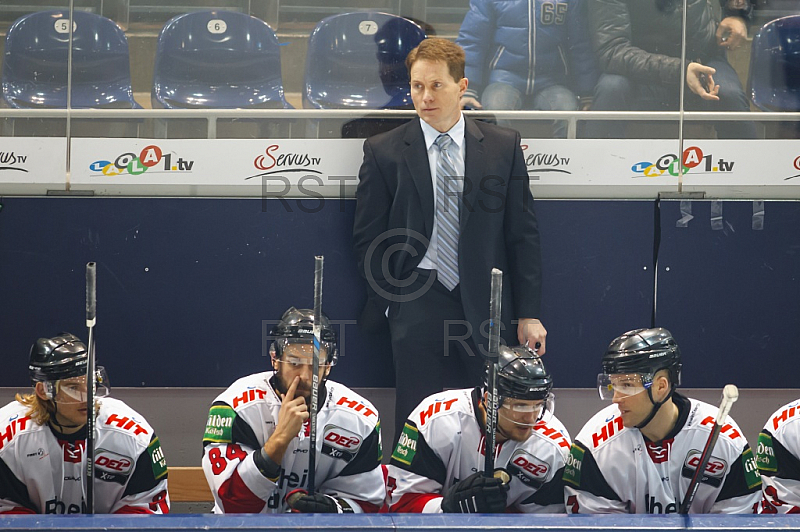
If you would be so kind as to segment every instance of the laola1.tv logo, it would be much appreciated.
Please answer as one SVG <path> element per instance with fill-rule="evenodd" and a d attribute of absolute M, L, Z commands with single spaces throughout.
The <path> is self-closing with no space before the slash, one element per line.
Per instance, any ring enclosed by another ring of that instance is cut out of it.
<path fill-rule="evenodd" d="M 685 174 L 691 171 L 704 173 L 725 172 L 729 172 L 733 171 L 735 162 L 731 161 L 726 161 L 721 158 L 714 162 L 712 154 L 704 154 L 701 148 L 695 146 L 684 149 L 682 158 L 683 168 L 683 173 Z M 647 162 L 640 162 L 632 166 L 632 170 L 638 174 L 642 174 L 647 177 L 657 177 L 662 176 L 665 172 L 673 176 L 678 176 L 678 157 L 674 154 L 664 154 L 655 163 Z"/>
<path fill-rule="evenodd" d="M 89 165 L 89 169 L 93 172 L 98 172 L 108 176 L 115 176 L 126 172 L 131 175 L 139 175 L 149 170 L 163 172 L 191 172 L 194 162 L 180 157 L 173 163 L 173 154 L 162 152 L 161 148 L 155 145 L 149 145 L 142 149 L 138 155 L 131 152 L 120 154 L 113 162 L 106 160 L 98 160 Z"/>

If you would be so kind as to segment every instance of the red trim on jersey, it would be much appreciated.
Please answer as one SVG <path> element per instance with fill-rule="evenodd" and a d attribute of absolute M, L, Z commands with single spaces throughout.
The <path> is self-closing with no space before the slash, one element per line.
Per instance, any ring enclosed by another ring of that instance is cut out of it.
<path fill-rule="evenodd" d="M 23 507 L 15 507 L 10 510 L 0 512 L 0 514 L 37 514 L 37 512 L 31 509 Z"/>
<path fill-rule="evenodd" d="M 397 503 L 390 508 L 390 512 L 401 513 L 422 513 L 425 506 L 429 501 L 438 498 L 442 498 L 442 495 L 427 493 L 408 493 L 403 495 Z"/>
<path fill-rule="evenodd" d="M 155 513 L 148 509 L 147 508 L 134 506 L 126 505 L 113 512 L 115 514 L 153 514 Z"/>
<path fill-rule="evenodd" d="M 218 495 L 222 503 L 223 507 L 225 513 L 260 513 L 265 506 L 266 502 L 254 494 L 246 485 L 235 469 L 233 473 L 228 479 L 223 482 L 218 491 Z"/>

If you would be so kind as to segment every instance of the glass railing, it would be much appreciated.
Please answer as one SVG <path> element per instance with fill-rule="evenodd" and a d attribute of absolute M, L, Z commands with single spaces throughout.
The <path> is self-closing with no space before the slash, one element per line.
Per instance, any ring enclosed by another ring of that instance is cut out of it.
<path fill-rule="evenodd" d="M 792 141 L 800 135 L 800 26 L 796 1 L 755 0 L 746 36 L 735 38 L 737 25 L 714 32 L 721 18 L 719 0 L 709 0 L 708 21 L 699 30 L 698 16 L 671 29 L 686 35 L 687 48 L 670 43 L 671 60 L 649 55 L 639 65 L 622 51 L 603 47 L 604 37 L 591 29 L 604 14 L 593 7 L 574 19 L 567 2 L 549 3 L 531 17 L 537 24 L 537 65 L 522 75 L 530 92 L 516 111 L 494 102 L 486 89 L 494 78 L 480 79 L 489 70 L 502 70 L 507 47 L 496 45 L 482 70 L 470 62 L 482 56 L 470 48 L 469 0 L 372 0 L 368 6 L 353 0 L 202 0 L 48 0 L 19 3 L 9 0 L 0 5 L 3 56 L 0 110 L 0 194 L 78 193 L 117 194 L 260 195 L 265 191 L 255 160 L 290 145 L 297 159 L 337 160 L 336 167 L 318 167 L 318 175 L 357 175 L 362 139 L 415 118 L 398 77 L 405 70 L 396 50 L 414 40 L 398 30 L 397 17 L 430 35 L 456 40 L 468 49 L 467 67 L 484 109 L 467 112 L 473 117 L 519 129 L 538 197 L 651 197 L 665 191 L 677 194 L 694 191 L 714 196 L 795 198 L 794 183 L 800 173 L 800 152 Z M 573 23 L 586 30 L 598 49 L 587 49 L 601 77 L 593 92 L 578 88 L 583 64 L 570 39 L 561 42 L 560 26 Z M 339 24 L 334 44 L 318 45 L 311 37 L 329 17 L 353 12 L 364 15 L 356 25 Z M 167 25 L 177 16 L 212 9 L 235 13 L 238 19 L 219 13 L 179 29 L 174 23 L 170 35 L 179 48 L 166 45 Z M 572 91 L 573 109 L 558 107 L 535 87 L 563 84 Z M 244 160 L 236 175 L 249 183 L 233 185 L 214 160 Z M 732 105 L 708 104 L 694 92 L 700 82 L 715 95 L 711 80 L 720 85 L 719 97 Z M 658 33 L 670 28 L 636 29 L 631 21 L 634 44 L 658 43 Z M 339 49 L 339 53 L 315 60 L 329 69 L 315 80 L 309 66 L 316 49 Z M 351 193 L 355 185 L 325 178 L 321 193 Z M 345 44 L 367 37 L 375 52 L 361 57 Z M 155 145 L 161 154 L 143 162 L 143 149 Z M 701 29 L 705 29 L 706 52 L 696 50 Z M 660 70 L 647 62 L 656 58 L 672 65 Z M 482 41 L 491 42 L 492 33 L 478 25 Z M 198 153 L 191 168 L 181 151 Z M 379 20 L 369 12 L 380 11 L 396 18 Z M 291 193 L 299 193 L 297 180 L 289 179 Z M 204 38 L 219 48 L 202 47 Z M 497 19 L 508 23 L 509 12 Z"/>

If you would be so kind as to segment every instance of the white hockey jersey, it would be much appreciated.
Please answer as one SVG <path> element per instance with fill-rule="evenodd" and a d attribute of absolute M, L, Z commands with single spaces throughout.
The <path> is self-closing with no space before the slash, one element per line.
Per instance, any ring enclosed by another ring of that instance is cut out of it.
<path fill-rule="evenodd" d="M 85 449 L 86 427 L 71 435 L 60 434 L 48 424 L 39 426 L 26 415 L 27 407 L 15 401 L 0 409 L 0 513 L 35 513 L 46 514 L 85 513 Z M 119 400 L 107 397 L 98 400 L 100 407 L 96 422 L 94 499 L 96 513 L 132 513 L 165 514 L 169 512 L 170 503 L 167 488 L 167 466 L 159 441 L 152 428 L 143 417 Z"/>
<path fill-rule="evenodd" d="M 283 457 L 279 478 L 275 483 L 261 474 L 252 456 L 261 449 L 276 427 L 281 401 L 270 381 L 275 373 L 270 371 L 251 375 L 238 380 L 217 397 L 210 410 L 203 442 L 204 448 L 202 463 L 205 475 L 215 499 L 214 513 L 280 513 L 289 511 L 284 495 L 294 490 L 307 487 L 308 475 L 309 426 L 307 421 L 296 438 L 292 440 Z M 320 404 L 317 421 L 315 484 L 318 492 L 344 499 L 357 512 L 377 512 L 385 501 L 385 483 L 380 463 L 382 458 L 379 414 L 371 403 L 345 386 L 328 380 L 319 396 Z"/>
<path fill-rule="evenodd" d="M 480 399 L 480 388 L 445 391 L 428 397 L 412 412 L 400 436 L 388 467 L 388 487 L 390 495 L 390 512 L 441 513 L 442 493 L 461 480 L 483 469 L 485 457 L 484 431 L 479 423 L 477 406 Z M 496 446 L 496 467 L 504 467 L 511 476 L 508 495 L 507 511 L 514 512 L 564 513 L 562 473 L 570 447 L 569 435 L 559 420 L 548 412 L 542 420 L 536 424 L 531 436 L 524 442 L 506 441 Z"/>
<path fill-rule="evenodd" d="M 782 407 L 770 416 L 759 437 L 757 449 L 757 463 L 762 476 L 764 500 L 762 504 L 762 513 L 786 513 L 793 514 L 800 513 L 800 399 Z"/>
<path fill-rule="evenodd" d="M 678 422 L 672 432 L 661 442 L 648 442 L 637 428 L 624 428 L 617 406 L 612 404 L 595 415 L 587 422 L 574 441 L 564 474 L 566 506 L 569 513 L 625 513 L 658 514 L 677 513 L 713 426 L 719 408 L 674 393 L 673 400 L 679 410 Z M 761 499 L 761 482 L 753 453 L 739 427 L 729 418 L 723 426 L 690 509 L 690 513 L 756 513 Z"/>

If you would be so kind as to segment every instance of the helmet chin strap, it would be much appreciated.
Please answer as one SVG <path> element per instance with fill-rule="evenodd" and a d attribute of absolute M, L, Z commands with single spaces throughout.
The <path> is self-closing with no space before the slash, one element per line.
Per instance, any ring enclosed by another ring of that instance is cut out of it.
<path fill-rule="evenodd" d="M 670 390 L 666 397 L 661 401 L 657 402 L 653 399 L 652 392 L 652 388 L 647 388 L 647 393 L 650 400 L 653 406 L 648 416 L 640 423 L 635 426 L 637 429 L 641 429 L 647 426 L 651 422 L 665 402 L 672 397 L 675 390 L 675 385 L 671 385 Z"/>
<path fill-rule="evenodd" d="M 58 409 L 57 402 L 52 399 L 50 400 L 53 405 L 53 412 L 50 418 L 50 423 L 57 426 L 61 432 L 64 432 L 64 429 L 72 429 L 81 427 L 84 423 L 78 424 L 62 424 L 57 421 Z"/>

